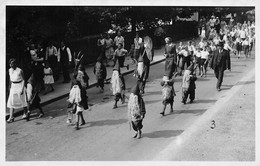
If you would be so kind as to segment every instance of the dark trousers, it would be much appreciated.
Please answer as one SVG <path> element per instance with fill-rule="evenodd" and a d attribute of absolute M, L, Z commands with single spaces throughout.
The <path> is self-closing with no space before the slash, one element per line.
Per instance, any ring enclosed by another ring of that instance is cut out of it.
<path fill-rule="evenodd" d="M 195 98 L 195 89 L 189 89 L 187 90 L 183 90 L 182 99 L 182 100 L 186 102 L 188 98 L 189 96 L 189 98 L 192 102 Z"/>
<path fill-rule="evenodd" d="M 62 70 L 63 74 L 64 82 L 66 82 L 70 81 L 70 77 L 68 69 L 69 65 L 69 63 L 67 62 L 61 62 Z"/>
<path fill-rule="evenodd" d="M 184 70 L 185 64 L 186 64 L 187 69 L 190 65 L 190 56 L 186 56 L 188 57 L 183 57 L 182 65 L 181 69 Z"/>
<path fill-rule="evenodd" d="M 148 60 L 144 62 L 144 64 L 146 67 L 145 66 L 145 70 L 144 73 L 145 71 L 144 79 L 147 80 L 149 76 L 150 66 L 150 61 Z"/>
<path fill-rule="evenodd" d="M 144 120 L 138 120 L 136 121 L 131 121 L 132 125 L 132 128 L 136 131 L 141 130 L 143 128 L 142 121 Z"/>
<path fill-rule="evenodd" d="M 104 87 L 104 79 L 98 79 L 97 82 L 99 87 L 103 89 Z"/>
<path fill-rule="evenodd" d="M 223 81 L 224 71 L 224 70 L 217 66 L 214 70 L 215 76 L 218 80 L 216 86 L 217 89 L 221 87 Z"/>

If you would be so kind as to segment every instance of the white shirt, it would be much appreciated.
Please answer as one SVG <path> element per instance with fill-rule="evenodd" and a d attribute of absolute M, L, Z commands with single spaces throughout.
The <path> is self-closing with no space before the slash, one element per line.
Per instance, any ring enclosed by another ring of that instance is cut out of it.
<path fill-rule="evenodd" d="M 224 45 L 224 49 L 228 51 L 228 50 L 233 51 L 233 50 L 229 45 L 225 43 Z"/>
<path fill-rule="evenodd" d="M 201 59 L 208 59 L 209 53 L 208 51 L 203 51 L 205 50 L 201 51 Z"/>
<path fill-rule="evenodd" d="M 180 51 L 179 54 L 183 55 L 185 57 L 189 56 L 188 55 L 188 51 L 187 51 L 184 49 Z"/>
<path fill-rule="evenodd" d="M 139 37 L 138 39 L 134 38 L 134 41 L 135 49 L 140 49 L 140 45 L 142 44 L 142 38 Z"/>
<path fill-rule="evenodd" d="M 204 42 L 199 42 L 199 48 L 203 48 L 204 46 Z"/>
<path fill-rule="evenodd" d="M 122 36 L 118 37 L 117 35 L 114 40 L 116 46 L 118 46 L 119 42 L 120 43 L 122 44 L 122 48 L 124 48 L 124 37 Z"/>
<path fill-rule="evenodd" d="M 240 38 L 246 38 L 246 32 L 243 30 L 241 30 L 240 33 Z"/>
<path fill-rule="evenodd" d="M 69 62 L 73 61 L 72 60 L 72 57 L 71 52 L 68 46 L 66 50 L 67 51 L 69 58 Z M 57 58 L 59 63 L 60 61 L 60 48 L 59 47 L 58 53 L 58 57 Z M 62 48 L 61 49 L 65 49 L 65 46 Z"/>
<path fill-rule="evenodd" d="M 244 40 L 242 43 L 242 45 L 249 45 L 249 41 L 248 40 Z"/>
<path fill-rule="evenodd" d="M 196 57 L 200 58 L 201 56 L 201 51 L 199 52 L 200 51 L 196 51 L 195 54 Z"/>

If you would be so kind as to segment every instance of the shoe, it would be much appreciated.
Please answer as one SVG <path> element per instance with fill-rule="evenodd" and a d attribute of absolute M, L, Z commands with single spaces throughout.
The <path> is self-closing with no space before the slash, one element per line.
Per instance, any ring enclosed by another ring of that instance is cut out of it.
<path fill-rule="evenodd" d="M 76 123 L 75 127 L 73 127 L 77 130 L 79 130 L 79 123 Z"/>
<path fill-rule="evenodd" d="M 217 91 L 221 91 L 221 89 L 219 88 L 217 88 Z"/>
<path fill-rule="evenodd" d="M 49 92 L 53 92 L 55 90 L 53 89 Z"/>
<path fill-rule="evenodd" d="M 66 123 L 71 124 L 72 122 L 72 120 L 71 119 L 67 119 Z"/>
<path fill-rule="evenodd" d="M 86 124 L 86 122 L 84 121 L 82 122 L 81 122 L 80 126 L 82 126 Z"/>
<path fill-rule="evenodd" d="M 140 139 L 141 138 L 141 134 L 142 134 L 141 130 L 139 130 L 137 135 L 137 139 Z"/>
<path fill-rule="evenodd" d="M 172 108 L 170 111 L 170 113 L 173 113 L 174 112 Z"/>
<path fill-rule="evenodd" d="M 118 107 L 115 105 L 114 104 L 113 109 L 116 109 Z"/>
<path fill-rule="evenodd" d="M 26 121 L 29 121 L 30 119 L 30 114 L 29 110 L 26 117 Z"/>
<path fill-rule="evenodd" d="M 132 138 L 136 138 L 138 134 L 137 131 L 132 137 Z"/>
<path fill-rule="evenodd" d="M 164 112 L 160 112 L 161 115 L 164 116 Z"/>
<path fill-rule="evenodd" d="M 11 123 L 14 122 L 14 116 L 13 118 L 9 118 L 7 121 L 7 123 Z"/>
<path fill-rule="evenodd" d="M 190 100 L 190 103 L 193 103 L 193 100 Z"/>
<path fill-rule="evenodd" d="M 41 113 L 38 117 L 39 118 L 43 117 L 45 115 Z"/>
<path fill-rule="evenodd" d="M 182 103 L 185 104 L 186 104 L 186 101 L 183 100 Z"/>
<path fill-rule="evenodd" d="M 23 114 L 22 119 L 26 119 L 27 115 L 26 117 L 26 114 Z"/>
<path fill-rule="evenodd" d="M 129 64 L 125 67 L 127 67 L 127 70 L 129 70 Z"/>
<path fill-rule="evenodd" d="M 122 104 L 126 103 L 125 102 L 125 96 L 123 96 L 122 100 Z"/>

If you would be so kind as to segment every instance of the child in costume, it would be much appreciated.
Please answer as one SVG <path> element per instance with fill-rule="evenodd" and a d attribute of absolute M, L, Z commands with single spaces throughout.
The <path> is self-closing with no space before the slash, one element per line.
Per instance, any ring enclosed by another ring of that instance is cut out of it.
<path fill-rule="evenodd" d="M 171 107 L 170 113 L 171 112 L 172 114 L 173 110 L 173 106 L 174 98 L 176 96 L 174 88 L 174 80 L 173 78 L 169 79 L 169 77 L 165 75 L 164 77 L 163 75 L 163 78 L 161 82 L 162 90 L 162 100 L 163 108 L 162 112 L 159 113 L 163 116 L 164 116 L 166 107 L 169 103 Z M 179 73 L 174 74 L 176 75 Z"/>
<path fill-rule="evenodd" d="M 70 123 L 71 123 L 72 116 L 71 113 L 75 113 L 76 117 L 76 124 L 75 128 L 78 130 L 80 125 L 81 126 L 84 125 L 86 123 L 83 116 L 83 111 L 88 109 L 88 105 L 86 91 L 82 86 L 80 82 L 81 81 L 75 80 L 74 79 L 72 84 L 74 84 L 71 89 L 70 91 L 69 98 L 67 101 L 69 102 L 69 104 L 68 108 L 71 108 L 72 112 L 68 112 L 68 118 L 67 122 Z M 81 119 L 81 124 L 79 124 L 79 120 Z"/>
<path fill-rule="evenodd" d="M 113 109 L 117 108 L 117 102 L 118 102 L 120 98 L 122 102 L 123 105 L 125 101 L 125 82 L 123 77 L 120 73 L 120 68 L 118 64 L 118 61 L 116 61 L 116 63 L 113 69 L 113 73 L 111 78 L 111 82 L 112 86 L 111 88 L 114 96 L 115 103 L 113 107 Z"/>
<path fill-rule="evenodd" d="M 99 88 L 100 86 L 100 92 L 104 92 L 104 80 L 106 79 L 107 73 L 105 65 L 103 63 L 101 55 L 100 57 L 98 57 L 97 61 L 94 67 L 94 73 L 96 76 L 97 81 L 98 85 Z"/>
<path fill-rule="evenodd" d="M 191 103 L 193 103 L 193 101 L 195 98 L 195 91 L 196 87 L 195 82 L 197 79 L 196 75 L 194 74 L 193 73 L 197 66 L 194 67 L 194 63 L 192 63 L 185 71 L 183 76 L 182 85 L 182 103 L 186 104 L 187 99 L 189 96 L 190 102 Z"/>
<path fill-rule="evenodd" d="M 140 96 L 139 82 L 137 82 L 137 84 L 131 89 L 131 93 L 129 97 L 128 106 L 128 115 L 130 123 L 133 129 L 134 131 L 135 129 L 135 135 L 134 133 L 133 138 L 137 138 L 140 139 L 141 137 L 142 132 L 141 130 L 143 127 L 142 122 L 144 118 L 146 113 L 145 104 L 143 100 L 141 94 Z"/>

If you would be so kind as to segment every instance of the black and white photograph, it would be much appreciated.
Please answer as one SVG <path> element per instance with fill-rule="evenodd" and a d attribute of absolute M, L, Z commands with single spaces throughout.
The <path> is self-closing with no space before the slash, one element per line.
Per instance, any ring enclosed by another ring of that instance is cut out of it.
<path fill-rule="evenodd" d="M 257 1 L 189 1 L 185 2 L 171 1 L 153 2 L 103 1 L 64 1 L 37 2 L 27 1 L 5 1 L 1 6 L 1 52 L 1 76 L 2 89 L 1 102 L 2 114 L 5 119 L 1 120 L 1 165 L 70 165 L 74 163 L 78 165 L 155 165 L 209 164 L 218 165 L 260 165 L 257 148 L 259 135 L 259 113 L 257 113 L 257 70 L 256 45 Z"/>

